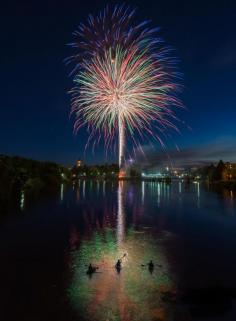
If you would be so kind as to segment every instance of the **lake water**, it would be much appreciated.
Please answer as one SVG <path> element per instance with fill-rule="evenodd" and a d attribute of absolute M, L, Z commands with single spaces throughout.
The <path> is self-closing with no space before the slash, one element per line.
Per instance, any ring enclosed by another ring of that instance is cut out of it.
<path fill-rule="evenodd" d="M 96 321 L 144 321 L 205 320 L 205 313 L 198 315 L 193 313 L 191 304 L 177 300 L 179 293 L 185 293 L 190 289 L 202 289 L 217 288 L 236 289 L 236 206 L 235 191 L 213 191 L 199 183 L 186 184 L 180 181 L 170 183 L 136 182 L 87 181 L 83 180 L 72 187 L 61 186 L 59 192 L 32 199 L 22 192 L 16 204 L 9 209 L 5 216 L 2 210 L 0 232 L 0 321 L 69 321 L 73 320 Z M 233 295 L 231 304 L 221 313 L 210 313 L 207 320 L 236 320 Z M 90 262 L 100 268 L 90 277 L 85 273 Z M 122 258 L 122 269 L 118 274 L 114 266 L 118 258 Z M 156 267 L 151 274 L 147 267 L 147 263 L 152 259 Z"/>

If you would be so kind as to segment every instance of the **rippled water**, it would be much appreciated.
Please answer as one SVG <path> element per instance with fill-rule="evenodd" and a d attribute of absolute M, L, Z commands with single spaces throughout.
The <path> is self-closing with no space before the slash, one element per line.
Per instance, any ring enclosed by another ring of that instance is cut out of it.
<path fill-rule="evenodd" d="M 0 310 L 4 320 L 63 320 L 112 321 L 193 320 L 189 308 L 176 302 L 175 297 L 186 289 L 214 286 L 236 287 L 236 253 L 236 203 L 234 191 L 222 191 L 215 192 L 200 184 L 187 184 L 177 181 L 171 184 L 144 182 L 79 181 L 72 189 L 62 185 L 59 193 L 31 201 L 22 191 L 18 203 L 18 208 L 10 211 L 1 223 L 0 232 L 0 246 L 1 262 L 0 267 L 1 283 Z M 89 262 L 100 268 L 90 278 L 86 273 Z M 122 258 L 122 269 L 118 274 L 114 266 L 118 258 Z M 155 266 L 152 274 L 148 269 L 147 263 L 152 259 Z"/>

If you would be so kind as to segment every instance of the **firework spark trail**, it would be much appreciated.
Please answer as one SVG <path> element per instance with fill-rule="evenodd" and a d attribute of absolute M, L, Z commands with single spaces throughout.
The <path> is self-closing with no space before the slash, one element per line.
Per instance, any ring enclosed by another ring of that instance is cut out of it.
<path fill-rule="evenodd" d="M 71 90 L 72 100 L 72 113 L 76 114 L 75 128 L 77 132 L 82 126 L 87 125 L 90 132 L 89 140 L 96 136 L 99 141 L 103 132 L 107 146 L 118 133 L 119 137 L 119 164 L 121 167 L 124 157 L 124 151 L 125 137 L 130 135 L 135 143 L 135 131 L 142 138 L 150 136 L 162 142 L 161 138 L 152 129 L 157 128 L 162 131 L 169 127 L 177 129 L 171 121 L 176 119 L 172 106 L 182 106 L 177 94 L 180 87 L 176 82 L 178 75 L 174 66 L 175 61 L 169 57 L 169 49 L 162 46 L 161 39 L 153 37 L 157 29 L 148 29 L 145 22 L 133 27 L 128 25 L 135 12 L 121 6 L 114 9 L 113 14 L 108 8 L 96 18 L 90 16 L 88 26 L 82 25 L 76 35 L 82 41 L 72 44 L 78 48 L 83 48 L 82 55 L 78 54 L 69 59 L 78 61 L 79 68 L 74 76 L 75 87 Z"/>

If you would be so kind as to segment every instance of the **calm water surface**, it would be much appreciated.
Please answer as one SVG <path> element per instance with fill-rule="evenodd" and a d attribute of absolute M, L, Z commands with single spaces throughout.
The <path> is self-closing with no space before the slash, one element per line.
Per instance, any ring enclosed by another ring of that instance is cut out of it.
<path fill-rule="evenodd" d="M 149 321 L 200 320 L 193 317 L 186 306 L 164 299 L 186 289 L 216 286 L 236 288 L 236 203 L 234 191 L 213 192 L 198 183 L 187 185 L 183 182 L 174 182 L 170 185 L 162 183 L 136 182 L 79 181 L 77 186 L 69 187 L 62 186 L 58 193 L 35 200 L 30 199 L 22 192 L 16 208 L 8 211 L 7 215 L 2 214 L 0 228 L 0 320 L 7 321 L 69 321 L 74 320 L 97 321 Z M 85 273 L 90 262 L 100 267 L 91 278 Z M 230 311 L 222 316 L 207 320 L 235 320 Z M 152 259 L 156 265 L 152 275 L 145 265 Z M 119 274 L 114 267 L 115 262 L 122 257 L 122 269 Z"/>

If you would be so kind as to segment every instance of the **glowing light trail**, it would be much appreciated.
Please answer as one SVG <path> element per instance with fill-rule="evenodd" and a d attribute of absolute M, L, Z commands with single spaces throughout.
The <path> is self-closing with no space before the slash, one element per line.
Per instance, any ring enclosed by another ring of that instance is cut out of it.
<path fill-rule="evenodd" d="M 157 29 L 149 29 L 146 22 L 134 26 L 130 23 L 135 12 L 124 6 L 116 6 L 112 12 L 108 7 L 97 17 L 90 16 L 87 25 L 81 24 L 76 34 L 76 42 L 71 45 L 80 50 L 67 60 L 76 62 L 74 79 L 75 87 L 71 90 L 72 100 L 72 111 L 76 116 L 74 128 L 76 132 L 83 126 L 87 125 L 90 134 L 88 141 L 98 142 L 104 137 L 106 149 L 118 135 L 119 153 L 119 166 L 123 169 L 125 154 L 125 144 L 126 138 L 130 137 L 137 146 L 137 135 L 142 139 L 151 137 L 163 144 L 160 134 L 170 127 L 178 130 L 172 121 L 176 119 L 172 106 L 182 106 L 177 96 L 180 87 L 177 82 L 178 76 L 175 66 L 175 59 L 170 58 L 170 49 L 163 46 L 163 42 L 156 36 Z"/>

